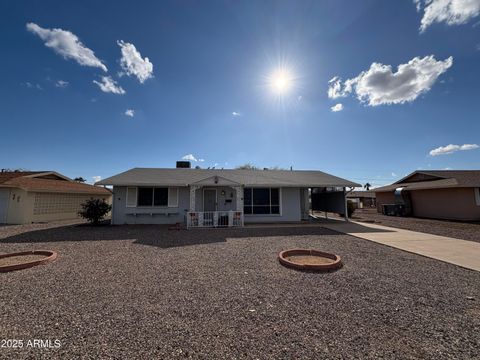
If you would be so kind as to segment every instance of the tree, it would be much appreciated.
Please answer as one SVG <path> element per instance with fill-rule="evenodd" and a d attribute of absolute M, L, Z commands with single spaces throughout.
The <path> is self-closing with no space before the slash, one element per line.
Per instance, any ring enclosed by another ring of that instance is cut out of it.
<path fill-rule="evenodd" d="M 368 192 L 370 190 L 371 184 L 370 184 L 367 182 L 364 186 L 364 187 Z"/>
<path fill-rule="evenodd" d="M 236 169 L 245 170 L 259 170 L 259 168 L 254 165 L 250 163 L 247 163 L 236 167 Z"/>
<path fill-rule="evenodd" d="M 87 180 L 82 177 L 77 177 L 73 179 L 75 180 L 73 181 L 82 183 L 87 182 L 85 181 Z"/>
<path fill-rule="evenodd" d="M 94 199 L 92 198 L 81 204 L 82 210 L 78 212 L 79 215 L 94 225 L 98 225 L 104 218 L 111 210 L 112 206 L 105 201 L 106 200 L 100 199 Z"/>

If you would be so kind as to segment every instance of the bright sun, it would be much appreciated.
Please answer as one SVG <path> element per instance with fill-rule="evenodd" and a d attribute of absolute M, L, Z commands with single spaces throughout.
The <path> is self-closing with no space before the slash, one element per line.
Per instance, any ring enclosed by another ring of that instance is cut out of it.
<path fill-rule="evenodd" d="M 283 94 L 287 93 L 292 86 L 292 77 L 289 71 L 285 69 L 280 69 L 273 72 L 269 79 L 270 87 L 271 85 L 272 90 L 278 94 Z"/>

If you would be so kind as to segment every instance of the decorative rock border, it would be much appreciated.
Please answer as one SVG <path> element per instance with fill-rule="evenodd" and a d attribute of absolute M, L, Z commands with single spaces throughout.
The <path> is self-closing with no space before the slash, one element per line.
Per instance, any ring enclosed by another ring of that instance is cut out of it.
<path fill-rule="evenodd" d="M 278 258 L 280 263 L 284 266 L 295 269 L 299 270 L 320 271 L 328 271 L 340 268 L 342 264 L 340 256 L 316 250 L 310 249 L 291 249 L 280 252 Z M 289 260 L 288 257 L 293 256 L 303 256 L 317 256 L 327 258 L 333 260 L 333 263 L 325 264 L 306 264 L 298 263 L 292 260 Z"/>
<path fill-rule="evenodd" d="M 39 260 L 16 264 L 0 266 L 0 272 L 6 272 L 24 269 L 39 265 L 42 265 L 54 261 L 58 255 L 56 251 L 46 250 L 31 250 L 33 251 L 28 251 L 12 253 L 8 254 L 1 254 L 0 259 L 11 257 L 19 256 L 36 255 L 43 255 L 46 257 Z"/>

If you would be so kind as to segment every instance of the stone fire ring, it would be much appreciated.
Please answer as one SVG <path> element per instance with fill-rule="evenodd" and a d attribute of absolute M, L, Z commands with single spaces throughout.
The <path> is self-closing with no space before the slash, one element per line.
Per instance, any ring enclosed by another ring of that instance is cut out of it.
<path fill-rule="evenodd" d="M 28 251 L 12 253 L 8 254 L 0 254 L 0 259 L 11 257 L 19 256 L 38 255 L 44 255 L 45 257 L 41 259 L 33 261 L 15 264 L 9 265 L 0 266 L 0 272 L 6 272 L 24 269 L 39 265 L 42 265 L 54 261 L 58 255 L 56 251 L 46 250 L 31 250 L 33 251 Z"/>
<path fill-rule="evenodd" d="M 310 271 L 329 271 L 337 269 L 342 266 L 342 262 L 340 256 L 316 250 L 310 249 L 291 249 L 280 252 L 278 258 L 280 263 L 284 266 L 295 269 L 299 270 Z M 324 264 L 308 264 L 300 262 L 296 262 L 293 257 L 296 256 L 305 256 L 320 257 L 329 259 L 330 261 Z"/>

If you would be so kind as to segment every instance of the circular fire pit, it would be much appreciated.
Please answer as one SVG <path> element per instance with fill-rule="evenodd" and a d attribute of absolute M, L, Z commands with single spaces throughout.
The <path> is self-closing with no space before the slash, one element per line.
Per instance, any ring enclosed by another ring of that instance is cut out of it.
<path fill-rule="evenodd" d="M 322 271 L 328 271 L 340 268 L 342 265 L 341 258 L 337 255 L 310 249 L 293 249 L 280 252 L 278 257 L 281 264 L 285 266 L 299 270 Z"/>
<path fill-rule="evenodd" d="M 33 250 L 31 251 L 27 251 L 0 255 L 0 272 L 5 272 L 24 269 L 54 261 L 57 257 L 57 252 L 48 250 Z"/>

